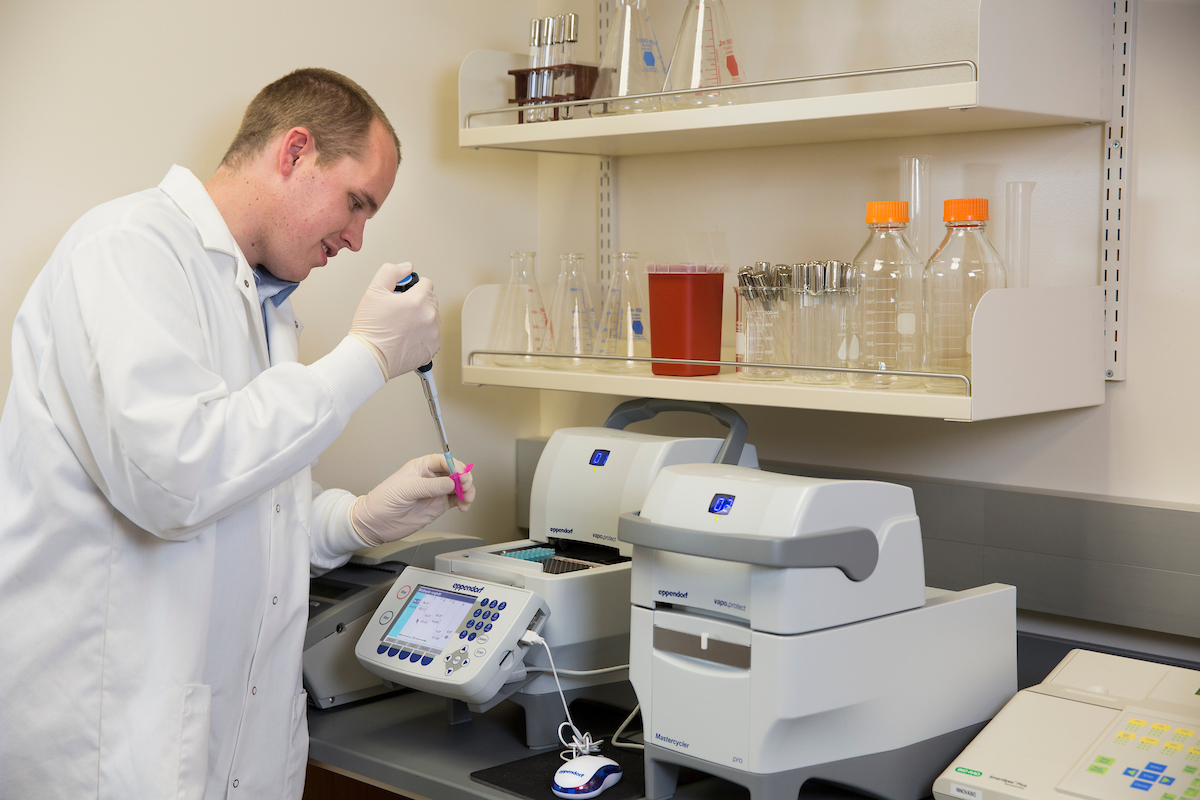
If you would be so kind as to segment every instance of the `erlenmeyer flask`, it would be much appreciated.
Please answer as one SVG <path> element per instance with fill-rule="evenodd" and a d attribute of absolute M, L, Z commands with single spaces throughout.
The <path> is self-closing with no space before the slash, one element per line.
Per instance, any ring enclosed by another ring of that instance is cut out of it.
<path fill-rule="evenodd" d="M 728 105 L 743 102 L 745 90 L 725 88 L 743 82 L 733 46 L 733 37 L 722 0 L 689 0 L 662 91 L 688 89 L 697 91 L 664 97 L 663 108 L 677 108 Z"/>
<path fill-rule="evenodd" d="M 586 357 L 592 354 L 596 336 L 595 313 L 584 271 L 584 256 L 580 254 L 565 254 L 560 256 L 560 270 L 552 303 L 550 320 L 555 339 L 554 351 L 559 354 L 574 354 L 584 358 L 542 358 L 543 366 L 560 369 L 585 369 L 591 365 Z"/>
<path fill-rule="evenodd" d="M 614 254 L 614 273 L 607 292 L 600 322 L 598 338 L 593 351 L 595 355 L 646 358 L 651 357 L 649 324 L 643 294 L 639 283 L 638 254 L 634 252 Z M 608 360 L 595 360 L 594 365 L 597 370 L 612 372 L 650 371 L 650 362 Z"/>
<path fill-rule="evenodd" d="M 512 252 L 510 256 L 512 268 L 510 280 L 501 301 L 497 323 L 493 336 L 492 349 L 523 352 L 531 355 L 494 356 L 495 363 L 502 366 L 537 367 L 539 362 L 536 354 L 553 351 L 553 340 L 550 326 L 537 282 L 535 264 L 536 254 L 531 252 Z"/>
<path fill-rule="evenodd" d="M 593 101 L 609 98 L 605 102 L 589 107 L 593 116 L 657 111 L 661 107 L 657 98 L 623 100 L 624 96 L 661 92 L 665 76 L 665 67 L 651 23 L 646 0 L 616 0 L 613 16 L 606 37 L 605 46 L 592 96 Z"/>

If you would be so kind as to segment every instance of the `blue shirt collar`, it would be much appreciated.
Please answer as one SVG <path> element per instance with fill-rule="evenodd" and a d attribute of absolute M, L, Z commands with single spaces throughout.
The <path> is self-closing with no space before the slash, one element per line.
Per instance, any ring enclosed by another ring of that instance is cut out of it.
<path fill-rule="evenodd" d="M 260 305 L 265 305 L 267 298 L 271 300 L 275 307 L 279 307 L 290 295 L 298 287 L 299 283 L 279 279 L 260 266 L 254 269 L 254 276 L 257 288 Z"/>

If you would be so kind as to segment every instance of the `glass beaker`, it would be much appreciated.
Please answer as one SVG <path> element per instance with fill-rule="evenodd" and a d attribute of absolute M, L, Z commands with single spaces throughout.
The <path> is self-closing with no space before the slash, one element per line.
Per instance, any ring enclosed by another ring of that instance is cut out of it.
<path fill-rule="evenodd" d="M 536 252 L 512 252 L 510 256 L 512 269 L 509 283 L 502 297 L 491 349 L 523 352 L 532 355 L 498 355 L 493 357 L 496 364 L 504 366 L 527 367 L 538 367 L 537 353 L 553 352 L 553 340 L 550 325 L 537 281 L 535 265 Z"/>
<path fill-rule="evenodd" d="M 637 252 L 624 252 L 613 255 L 614 271 L 606 295 L 597 338 L 593 351 L 594 355 L 605 356 L 651 358 L 650 333 L 644 298 L 639 281 L 638 256 Z M 638 361 L 597 360 L 592 363 L 596 370 L 612 372 L 650 371 L 650 363 Z"/>
<path fill-rule="evenodd" d="M 665 77 L 665 67 L 652 26 L 646 0 L 616 0 L 613 16 L 606 36 L 604 50 L 591 99 L 606 101 L 590 107 L 592 116 L 658 111 L 660 107 L 659 98 L 621 99 L 625 96 L 661 92 Z"/>
<path fill-rule="evenodd" d="M 561 354 L 574 354 L 582 358 L 542 358 L 543 366 L 558 369 L 584 369 L 590 366 L 587 356 L 592 354 L 596 337 L 596 316 L 584 270 L 585 257 L 581 254 L 562 254 L 560 258 L 560 270 L 552 302 L 550 320 L 554 338 L 554 352 Z"/>
<path fill-rule="evenodd" d="M 894 371 L 917 372 L 922 369 L 922 272 L 922 267 L 905 234 L 908 219 L 907 201 L 868 202 L 866 220 L 871 230 L 868 239 L 854 260 L 859 279 L 859 311 L 860 357 L 853 366 L 873 370 L 876 374 L 853 374 L 852 385 L 864 388 L 916 389 L 922 387 L 922 379 L 916 376 L 896 375 Z"/>
<path fill-rule="evenodd" d="M 743 81 L 734 51 L 732 34 L 723 0 L 689 0 L 676 42 L 662 91 L 691 90 L 687 93 L 666 96 L 663 100 L 663 108 L 706 107 L 742 103 L 745 90 L 727 88 Z"/>
<path fill-rule="evenodd" d="M 753 266 L 742 267 L 738 273 L 736 330 L 736 360 L 745 364 L 736 368 L 736 374 L 740 379 L 776 381 L 788 379 L 789 371 L 778 367 L 750 365 L 784 365 L 789 363 L 789 307 L 793 280 L 800 279 L 789 269 L 784 272 L 785 280 L 781 281 L 781 268 L 772 269 L 768 262 L 758 262 Z"/>
<path fill-rule="evenodd" d="M 843 262 L 831 261 L 795 265 L 796 277 L 792 298 L 792 351 L 794 364 L 816 367 L 843 367 L 846 330 L 845 325 L 846 295 L 842 288 L 848 272 L 847 267 Z M 845 373 L 814 370 L 796 370 L 792 377 L 796 382 L 829 385 L 845 383 Z"/>
<path fill-rule="evenodd" d="M 931 258 L 924 272 L 924 289 L 926 316 L 926 371 L 971 376 L 972 327 L 975 310 L 984 293 L 995 288 L 1006 288 L 1006 274 L 1004 264 L 984 233 L 989 216 L 987 198 L 945 200 L 946 236 Z M 931 378 L 925 380 L 926 389 L 935 392 L 964 394 L 965 383 L 954 378 Z"/>

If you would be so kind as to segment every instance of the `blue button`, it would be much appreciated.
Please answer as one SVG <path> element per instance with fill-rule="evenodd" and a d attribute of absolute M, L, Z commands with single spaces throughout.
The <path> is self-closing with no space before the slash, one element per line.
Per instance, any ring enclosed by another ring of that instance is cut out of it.
<path fill-rule="evenodd" d="M 484 608 L 488 606 L 489 601 L 485 598 L 484 598 L 480 600 L 480 606 Z"/>
<path fill-rule="evenodd" d="M 492 623 L 488 623 L 483 627 L 484 632 L 489 632 L 492 628 L 493 627 Z"/>
<path fill-rule="evenodd" d="M 1160 778 L 1159 782 L 1160 784 L 1169 785 L 1173 784 L 1175 779 L 1173 777 L 1165 776 L 1165 775 Z"/>
<path fill-rule="evenodd" d="M 1146 770 L 1160 773 L 1165 771 L 1168 766 L 1152 762 L 1147 764 Z"/>
<path fill-rule="evenodd" d="M 416 663 L 421 660 L 422 657 L 420 653 L 413 652 L 409 658 L 409 662 Z"/>
<path fill-rule="evenodd" d="M 377 653 L 382 655 L 388 650 L 388 646 L 385 644 L 380 644 L 377 649 Z"/>
<path fill-rule="evenodd" d="M 1126 768 L 1123 773 L 1126 776 L 1137 776 L 1139 770 L 1136 768 Z"/>
<path fill-rule="evenodd" d="M 1159 775 L 1155 772 L 1142 771 L 1137 777 L 1142 780 L 1148 780 L 1152 782 L 1158 781 Z"/>
<path fill-rule="evenodd" d="M 494 600 L 491 600 L 488 607 L 493 609 L 497 607 L 497 605 L 498 601 Z"/>
<path fill-rule="evenodd" d="M 475 617 L 479 617 L 482 613 L 482 609 L 475 609 L 473 616 Z"/>
<path fill-rule="evenodd" d="M 476 634 L 472 632 L 467 637 L 468 641 L 472 641 L 476 638 Z"/>
<path fill-rule="evenodd" d="M 432 663 L 434 657 L 430 656 L 426 656 L 421 658 L 421 663 L 423 666 L 427 666 Z"/>
<path fill-rule="evenodd" d="M 461 639 L 465 638 L 467 636 L 467 632 L 468 631 L 464 630 L 460 632 L 459 637 Z"/>
<path fill-rule="evenodd" d="M 390 648 L 388 651 L 388 656 L 390 657 L 394 657 L 399 652 L 399 648 Z"/>
<path fill-rule="evenodd" d="M 492 616 L 492 622 L 497 622 L 499 618 L 499 616 L 498 612 L 494 612 Z"/>
<path fill-rule="evenodd" d="M 465 627 L 468 629 L 470 629 L 474 628 L 476 624 L 476 620 L 468 620 Z"/>
<path fill-rule="evenodd" d="M 1149 782 L 1140 781 L 1136 781 L 1131 784 L 1132 788 L 1145 791 L 1149 790 L 1153 784 Z"/>
<path fill-rule="evenodd" d="M 506 602 L 501 602 L 498 606 L 499 611 L 500 610 L 504 610 L 506 607 Z"/>

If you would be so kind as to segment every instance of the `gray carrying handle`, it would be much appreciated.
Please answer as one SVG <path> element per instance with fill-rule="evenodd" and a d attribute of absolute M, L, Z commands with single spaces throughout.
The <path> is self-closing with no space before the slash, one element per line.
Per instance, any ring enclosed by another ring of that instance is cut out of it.
<path fill-rule="evenodd" d="M 648 398 L 626 401 L 614 409 L 603 427 L 621 431 L 631 423 L 650 419 L 663 412 L 672 411 L 692 412 L 711 416 L 729 428 L 729 432 L 713 463 L 738 465 L 747 438 L 748 426 L 744 419 L 733 409 L 721 404 L 704 402 Z"/>
<path fill-rule="evenodd" d="M 694 531 L 643 520 L 637 512 L 623 514 L 619 519 L 617 537 L 619 541 L 658 550 L 775 568 L 838 568 L 852 581 L 863 581 L 873 573 L 879 558 L 878 539 L 869 529 L 856 527 L 844 528 L 796 537 L 789 536 L 777 537 Z"/>

